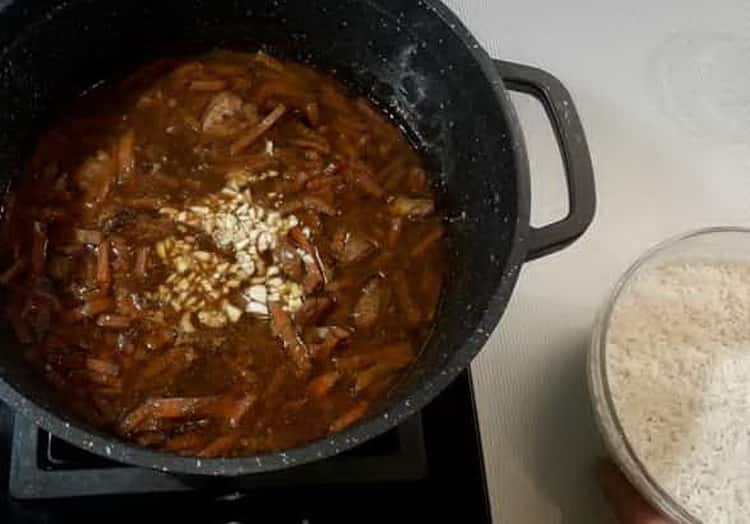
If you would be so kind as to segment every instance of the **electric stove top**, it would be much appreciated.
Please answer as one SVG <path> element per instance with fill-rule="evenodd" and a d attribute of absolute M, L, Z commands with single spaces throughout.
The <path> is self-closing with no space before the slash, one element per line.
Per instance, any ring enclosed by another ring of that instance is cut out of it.
<path fill-rule="evenodd" d="M 420 413 L 397 428 L 354 449 L 329 459 L 283 471 L 249 476 L 238 479 L 207 479 L 178 477 L 153 470 L 119 464 L 76 448 L 40 429 L 0 404 L 0 481 L 3 487 L 0 497 L 0 523 L 31 524 L 146 522 L 227 524 L 242 523 L 305 523 L 434 522 L 491 523 L 481 448 L 470 376 L 465 372 L 442 394 Z"/>

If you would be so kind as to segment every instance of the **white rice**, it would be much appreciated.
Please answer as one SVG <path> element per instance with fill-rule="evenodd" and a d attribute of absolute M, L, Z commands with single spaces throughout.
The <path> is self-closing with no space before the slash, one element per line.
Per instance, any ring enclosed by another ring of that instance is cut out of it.
<path fill-rule="evenodd" d="M 681 506 L 704 524 L 731 524 L 750 523 L 750 263 L 705 260 L 678 262 L 643 270 L 620 296 L 610 321 L 606 350 L 607 372 L 616 412 L 629 443 L 653 479 Z"/>

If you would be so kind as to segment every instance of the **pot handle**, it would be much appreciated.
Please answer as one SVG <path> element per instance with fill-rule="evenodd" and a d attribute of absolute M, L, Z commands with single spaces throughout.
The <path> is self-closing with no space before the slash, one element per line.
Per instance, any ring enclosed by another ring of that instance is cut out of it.
<path fill-rule="evenodd" d="M 556 137 L 562 157 L 569 195 L 569 214 L 560 221 L 538 228 L 531 226 L 526 259 L 531 260 L 561 250 L 582 235 L 593 221 L 596 205 L 596 197 L 592 163 L 582 125 L 570 95 L 564 86 L 551 74 L 536 68 L 506 61 L 494 60 L 495 65 L 506 87 L 511 90 L 525 93 L 534 97 L 543 105 Z"/>

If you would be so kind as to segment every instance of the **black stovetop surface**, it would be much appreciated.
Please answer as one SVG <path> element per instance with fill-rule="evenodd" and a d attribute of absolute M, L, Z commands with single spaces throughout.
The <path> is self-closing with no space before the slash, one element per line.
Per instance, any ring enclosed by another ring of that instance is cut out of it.
<path fill-rule="evenodd" d="M 482 455 L 470 376 L 465 373 L 418 415 L 398 428 L 353 450 L 326 460 L 280 472 L 252 476 L 230 481 L 185 479 L 145 469 L 117 464 L 73 447 L 13 415 L 0 403 L 0 523 L 12 524 L 113 523 L 133 521 L 175 523 L 182 522 L 217 523 L 305 523 L 434 522 L 491 523 Z"/>

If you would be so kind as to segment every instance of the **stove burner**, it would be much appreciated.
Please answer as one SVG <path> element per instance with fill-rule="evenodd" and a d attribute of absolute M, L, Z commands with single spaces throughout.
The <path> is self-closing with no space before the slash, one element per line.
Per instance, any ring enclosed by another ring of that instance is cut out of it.
<path fill-rule="evenodd" d="M 136 522 L 146 514 L 149 521 L 221 524 L 229 522 L 358 523 L 413 520 L 453 521 L 471 523 L 490 523 L 488 500 L 470 377 L 464 373 L 447 390 L 420 413 L 397 428 L 354 449 L 328 459 L 286 470 L 231 479 L 220 478 L 182 477 L 114 462 L 79 449 L 46 432 L 18 415 L 12 423 L 6 408 L 0 404 L 0 482 L 5 474 L 3 463 L 8 464 L 8 497 L 0 493 L 0 522 L 44 522 L 50 524 L 101 522 Z"/>

